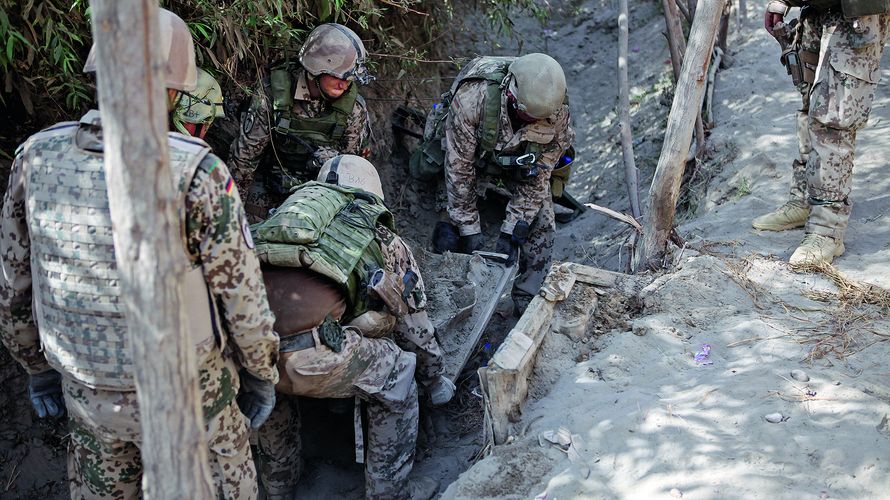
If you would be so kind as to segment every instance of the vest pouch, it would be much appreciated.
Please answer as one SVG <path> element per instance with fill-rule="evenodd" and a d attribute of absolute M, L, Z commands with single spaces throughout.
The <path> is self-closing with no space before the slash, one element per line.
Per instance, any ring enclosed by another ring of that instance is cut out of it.
<path fill-rule="evenodd" d="M 425 141 L 421 143 L 420 147 L 413 152 L 409 160 L 409 172 L 412 177 L 418 180 L 427 181 L 433 180 L 442 173 L 444 169 L 445 153 L 441 145 L 441 140 L 434 139 L 429 141 Z"/>
<path fill-rule="evenodd" d="M 562 197 L 571 174 L 571 168 L 575 158 L 575 152 L 574 147 L 570 146 L 562 155 L 552 171 L 550 180 L 552 197 L 555 199 Z"/>
<path fill-rule="evenodd" d="M 890 13 L 890 0 L 840 0 L 842 11 L 845 18 L 854 18 L 871 15 Z"/>
<path fill-rule="evenodd" d="M 293 94 L 291 86 L 292 79 L 289 71 L 285 69 L 278 69 L 272 71 L 270 75 L 270 92 L 273 99 L 273 109 L 278 110 L 289 110 L 293 104 Z"/>

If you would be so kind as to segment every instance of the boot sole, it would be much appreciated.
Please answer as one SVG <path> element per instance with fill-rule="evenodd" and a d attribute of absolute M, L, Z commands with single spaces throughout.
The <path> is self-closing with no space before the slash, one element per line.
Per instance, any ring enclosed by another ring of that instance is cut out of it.
<path fill-rule="evenodd" d="M 807 221 L 803 221 L 799 223 L 788 224 L 782 225 L 772 225 L 764 224 L 752 223 L 752 227 L 755 229 L 765 231 L 783 231 L 791 229 L 801 228 L 805 226 L 806 222 Z"/>

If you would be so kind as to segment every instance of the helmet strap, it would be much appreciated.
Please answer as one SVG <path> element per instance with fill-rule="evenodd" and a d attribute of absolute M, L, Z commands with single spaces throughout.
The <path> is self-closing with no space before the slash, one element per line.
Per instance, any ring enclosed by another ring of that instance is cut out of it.
<path fill-rule="evenodd" d="M 333 159 L 329 172 L 326 177 L 325 182 L 329 184 L 339 185 L 339 176 L 338 172 L 339 164 L 341 160 L 342 156 L 338 156 Z"/>

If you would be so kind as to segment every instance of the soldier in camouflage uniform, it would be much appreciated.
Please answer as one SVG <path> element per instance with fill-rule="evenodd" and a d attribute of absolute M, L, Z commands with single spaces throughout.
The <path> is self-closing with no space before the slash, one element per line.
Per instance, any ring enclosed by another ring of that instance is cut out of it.
<path fill-rule="evenodd" d="M 419 478 L 407 479 L 413 463 L 418 422 L 418 391 L 414 376 L 436 406 L 451 400 L 455 387 L 443 374 L 443 356 L 425 308 L 426 297 L 416 261 L 408 245 L 392 231 L 392 217 L 383 204 L 382 188 L 374 166 L 362 158 L 344 154 L 326 162 L 317 181 L 299 187 L 271 219 L 253 227 L 271 306 L 276 315 L 275 329 L 281 336 L 279 399 L 274 413 L 258 433 L 260 478 L 271 498 L 286 498 L 294 489 L 301 473 L 299 424 L 295 395 L 317 398 L 358 398 L 368 403 L 368 451 L 363 453 L 360 405 L 356 404 L 356 460 L 366 462 L 366 497 L 371 498 L 428 498 L 436 489 L 435 481 Z"/>
<path fill-rule="evenodd" d="M 10 352 L 29 374 L 29 395 L 39 417 L 63 415 L 67 406 L 70 429 L 68 468 L 72 498 L 135 498 L 141 496 L 140 421 L 126 322 L 120 292 L 104 172 L 102 130 L 98 111 L 92 110 L 77 122 L 63 122 L 36 134 L 17 150 L 2 210 L 0 248 L 4 278 L 0 283 L 0 337 Z M 273 408 L 278 342 L 259 269 L 239 197 L 225 165 L 210 152 L 205 142 L 170 132 L 169 158 L 179 198 L 183 229 L 184 298 L 190 314 L 188 331 L 196 347 L 202 403 L 213 475 L 220 498 L 257 498 L 258 489 L 248 441 L 248 423 L 257 427 Z M 161 44 L 169 48 L 167 83 L 171 105 L 184 92 L 196 89 L 193 43 L 186 24 L 172 12 L 160 10 Z M 235 399 L 240 385 L 253 390 L 244 394 L 243 409 L 256 417 L 250 422 L 240 411 Z M 85 70 L 92 71 L 95 65 L 91 54 Z M 214 320 L 221 316 L 227 329 Z"/>
<path fill-rule="evenodd" d="M 856 133 L 867 122 L 880 72 L 880 62 L 890 27 L 890 3 L 885 0 L 815 0 L 807 2 L 792 0 L 773 0 L 768 4 L 765 15 L 765 27 L 772 35 L 774 26 L 783 19 L 792 6 L 802 7 L 800 30 L 800 46 L 803 62 L 813 61 L 813 81 L 803 85 L 805 106 L 798 118 L 798 131 L 801 159 L 795 162 L 790 201 L 775 211 L 754 220 L 753 227 L 764 230 L 782 230 L 805 226 L 805 238 L 790 258 L 792 265 L 828 263 L 845 251 L 843 240 L 851 211 L 850 196 Z"/>
<path fill-rule="evenodd" d="M 515 261 L 518 249 L 521 275 L 514 288 L 514 295 L 533 296 L 537 293 L 549 269 L 555 229 L 554 211 L 551 190 L 551 174 L 574 139 L 566 97 L 565 77 L 560 65 L 546 54 L 529 54 L 520 58 L 482 57 L 473 60 L 461 71 L 446 98 L 446 106 L 433 110 L 426 127 L 438 127 L 444 118 L 444 163 L 450 225 L 439 223 L 434 240 L 436 250 L 460 250 L 468 253 L 482 248 L 483 240 L 477 199 L 492 188 L 510 195 L 495 251 L 507 254 Z M 460 245 L 442 244 L 443 234 L 453 231 L 455 225 L 459 234 Z"/>
<path fill-rule="evenodd" d="M 287 64 L 272 71 L 242 117 L 240 135 L 232 145 L 229 162 L 240 191 L 245 194 L 245 205 L 252 223 L 268 218 L 269 210 L 280 205 L 292 189 L 303 182 L 314 179 L 321 165 L 327 160 L 339 154 L 369 155 L 370 122 L 366 105 L 354 82 L 365 84 L 372 80 L 365 67 L 366 52 L 361 40 L 354 32 L 342 25 L 330 23 L 318 26 L 309 35 L 299 53 L 299 63 Z"/>

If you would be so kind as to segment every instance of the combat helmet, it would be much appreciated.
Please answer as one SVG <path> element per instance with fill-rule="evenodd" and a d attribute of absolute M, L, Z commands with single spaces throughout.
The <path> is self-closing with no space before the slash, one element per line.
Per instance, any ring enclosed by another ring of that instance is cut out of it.
<path fill-rule="evenodd" d="M 367 160 L 359 156 L 346 154 L 336 156 L 325 162 L 318 174 L 317 181 L 347 187 L 359 189 L 373 194 L 383 200 L 384 196 L 380 179 L 376 168 Z"/>
<path fill-rule="evenodd" d="M 159 7 L 160 35 L 159 39 L 161 51 L 166 65 L 166 88 L 184 91 L 193 91 L 197 86 L 197 69 L 195 61 L 195 54 L 192 36 L 186 24 L 179 16 L 168 10 Z M 94 43 L 89 53 L 83 70 L 83 72 L 96 72 L 96 47 Z"/>
<path fill-rule="evenodd" d="M 334 23 L 326 23 L 318 26 L 312 30 L 300 50 L 299 55 L 299 62 L 308 73 L 314 77 L 319 77 L 324 74 L 330 75 L 347 81 L 357 81 L 362 84 L 366 84 L 373 80 L 365 65 L 367 53 L 361 40 L 355 32 L 345 26 Z"/>
<path fill-rule="evenodd" d="M 203 137 L 212 122 L 218 117 L 224 116 L 222 91 L 220 85 L 212 75 L 202 69 L 198 69 L 197 87 L 194 91 L 183 93 L 175 107 L 173 117 L 174 126 L 181 132 L 198 137 Z"/>
<path fill-rule="evenodd" d="M 566 92 L 566 79 L 562 68 L 556 60 L 546 54 L 538 53 L 533 53 L 519 57 L 510 64 L 508 72 L 511 77 L 508 90 L 515 97 L 517 108 L 533 118 L 540 119 L 547 118 L 558 110 L 565 100 Z"/>

